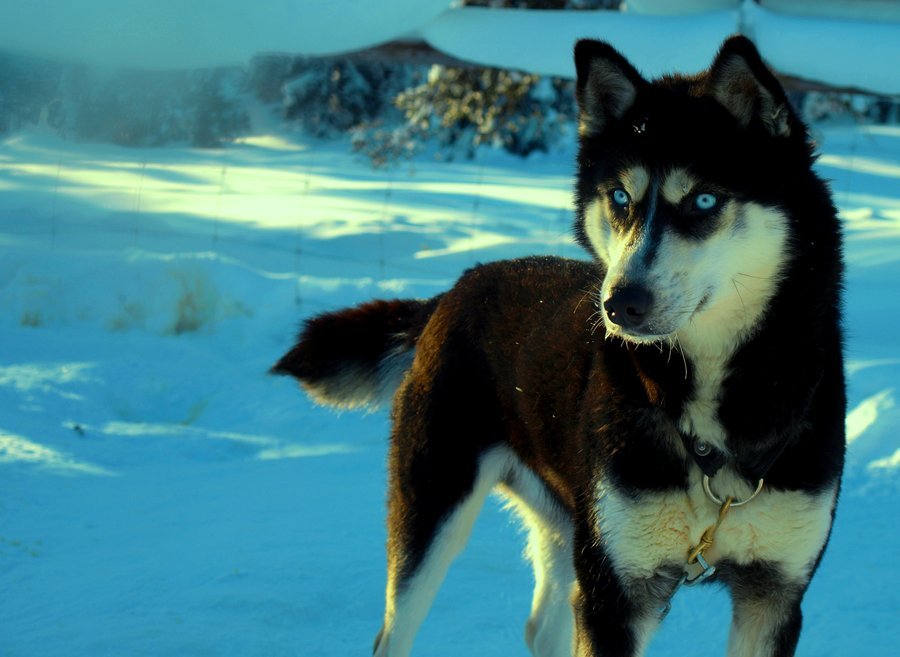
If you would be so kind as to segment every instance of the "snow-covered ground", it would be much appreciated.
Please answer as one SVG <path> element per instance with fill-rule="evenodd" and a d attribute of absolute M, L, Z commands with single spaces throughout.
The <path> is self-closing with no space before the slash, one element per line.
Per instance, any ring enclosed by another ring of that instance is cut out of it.
<path fill-rule="evenodd" d="M 387 415 L 338 414 L 312 405 L 289 380 L 266 376 L 266 370 L 287 347 L 302 316 L 379 296 L 427 296 L 445 288 L 472 263 L 533 253 L 582 256 L 569 238 L 571 158 L 564 154 L 519 160 L 497 155 L 452 164 L 421 160 L 388 172 L 371 170 L 337 145 L 258 137 L 224 151 L 136 150 L 61 142 L 35 133 L 6 138 L 0 150 L 0 657 L 213 655 L 342 657 L 369 654 L 382 612 L 384 573 L 384 473 Z M 897 654 L 900 565 L 900 412 L 895 403 L 900 359 L 900 128 L 835 128 L 823 132 L 820 172 L 831 181 L 846 224 L 848 275 L 846 315 L 850 405 L 848 470 L 832 542 L 805 604 L 806 626 L 798 653 L 805 657 Z M 494 505 L 482 516 L 468 550 L 453 570 L 416 644 L 419 656 L 526 656 L 522 629 L 530 606 L 531 574 L 521 557 L 521 531 Z M 649 656 L 722 655 L 729 615 L 724 592 L 683 590 Z"/>

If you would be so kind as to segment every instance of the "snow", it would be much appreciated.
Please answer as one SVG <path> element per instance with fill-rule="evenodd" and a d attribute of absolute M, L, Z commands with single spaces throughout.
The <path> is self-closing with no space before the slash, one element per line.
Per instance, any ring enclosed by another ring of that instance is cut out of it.
<path fill-rule="evenodd" d="M 894 406 L 893 389 L 885 389 L 863 400 L 854 408 L 848 412 L 846 420 L 847 440 L 848 444 L 853 443 L 878 421 L 880 413 Z"/>
<path fill-rule="evenodd" d="M 59 57 L 96 65 L 147 68 L 181 69 L 244 64 L 259 52 L 281 52 L 314 55 L 336 54 L 366 48 L 403 35 L 434 19 L 450 6 L 451 0 L 268 0 L 250 3 L 240 0 L 92 0 L 86 3 L 68 0 L 10 0 L 5 3 L 3 19 L 0 23 L 0 42 L 4 49 L 47 57 Z"/>
<path fill-rule="evenodd" d="M 725 9 L 734 9 L 738 7 L 741 0 L 680 0 L 676 3 L 666 0 L 625 0 L 625 11 L 657 15 L 667 15 L 697 13 Z"/>
<path fill-rule="evenodd" d="M 571 44 L 580 37 L 606 40 L 628 56 L 641 73 L 650 78 L 676 71 L 700 71 L 707 67 L 719 44 L 727 37 L 738 32 L 748 34 L 777 72 L 840 87 L 852 87 L 888 95 L 900 93 L 900 74 L 895 64 L 900 60 L 900 23 L 895 21 L 857 20 L 780 14 L 748 1 L 732 8 L 715 9 L 724 3 L 701 3 L 714 10 L 697 13 L 698 5 L 678 3 L 678 14 L 669 13 L 675 3 L 667 3 L 661 14 L 605 11 L 557 12 L 466 7 L 446 12 L 419 30 L 423 38 L 436 48 L 464 61 L 569 78 L 575 76 L 571 61 Z"/>
<path fill-rule="evenodd" d="M 888 95 L 900 93 L 900 73 L 896 64 L 900 59 L 900 22 L 785 15 L 765 10 L 757 5 L 748 3 L 745 8 L 750 35 L 771 66 L 781 73 L 845 88 L 857 88 Z"/>
<path fill-rule="evenodd" d="M 735 32 L 739 21 L 737 10 L 674 16 L 653 16 L 605 11 L 561 12 L 553 11 L 497 9 L 470 7 L 447 12 L 420 30 L 421 36 L 436 48 L 464 61 L 569 78 L 574 77 L 571 48 L 578 38 L 604 39 L 633 58 L 633 63 L 643 74 L 653 77 L 676 71 L 698 71 L 707 67 L 722 40 Z M 650 48 L 646 45 L 664 43 L 666 47 Z"/>
<path fill-rule="evenodd" d="M 323 2 L 272 0 L 250 4 L 238 0 L 193 2 L 177 0 L 91 0 L 88 4 L 61 0 L 13 0 L 0 23 L 0 42 L 4 50 L 115 67 L 179 69 L 246 64 L 255 54 L 278 52 L 315 56 L 340 54 L 365 49 L 391 40 L 420 38 L 449 55 L 467 62 L 572 78 L 571 49 L 576 38 L 605 39 L 630 56 L 639 70 L 651 77 L 675 71 L 704 70 L 723 38 L 740 31 L 751 37 L 779 72 L 840 87 L 854 87 L 888 95 L 900 93 L 900 22 L 871 19 L 880 15 L 879 3 L 849 10 L 869 20 L 782 14 L 749 2 L 694 0 L 689 3 L 637 3 L 642 11 L 550 11 L 459 7 L 446 0 L 330 0 Z M 823 14 L 833 13 L 836 2 L 816 3 Z"/>
<path fill-rule="evenodd" d="M 336 143 L 296 141 L 288 136 L 257 137 L 218 152 L 183 149 L 136 150 L 65 142 L 33 132 L 0 141 L 0 554 L 0 654 L 12 657 L 180 655 L 344 657 L 369 653 L 382 613 L 384 577 L 384 501 L 387 413 L 335 413 L 312 405 L 289 380 L 267 376 L 266 370 L 288 346 L 303 316 L 380 296 L 429 296 L 441 291 L 472 263 L 539 252 L 582 257 L 570 238 L 572 152 L 518 159 L 484 152 L 473 162 L 441 163 L 424 158 L 388 171 L 373 171 Z M 900 128 L 859 128 L 822 130 L 820 171 L 831 183 L 846 226 L 848 273 L 846 310 L 850 441 L 847 473 L 831 544 L 806 601 L 800 657 L 892 655 L 900 638 L 897 622 L 900 539 L 900 409 L 895 403 L 900 366 Z M 417 642 L 417 655 L 526 656 L 523 628 L 530 606 L 531 576 L 522 556 L 522 531 L 493 503 L 479 521 L 469 548 L 454 567 Z M 725 593 L 710 589 L 681 591 L 648 656 L 675 657 L 689 639 L 697 657 L 723 654 L 729 617 Z"/>

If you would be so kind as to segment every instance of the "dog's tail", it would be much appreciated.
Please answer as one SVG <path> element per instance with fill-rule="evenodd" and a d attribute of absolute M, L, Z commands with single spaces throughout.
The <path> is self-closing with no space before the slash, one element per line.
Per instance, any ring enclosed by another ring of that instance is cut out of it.
<path fill-rule="evenodd" d="M 439 300 L 439 296 L 428 300 L 407 300 L 373 301 L 359 306 L 319 315 L 305 322 L 295 346 L 272 367 L 271 373 L 295 376 L 315 402 L 343 408 L 377 407 L 390 401 L 412 363 L 416 343 Z"/>

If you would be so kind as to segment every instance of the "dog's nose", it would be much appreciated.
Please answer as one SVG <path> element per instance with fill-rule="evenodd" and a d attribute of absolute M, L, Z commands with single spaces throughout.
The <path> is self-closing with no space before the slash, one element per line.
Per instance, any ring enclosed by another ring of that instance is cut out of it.
<path fill-rule="evenodd" d="M 612 322 L 627 329 L 637 329 L 643 325 L 653 300 L 651 292 L 646 288 L 635 285 L 627 285 L 619 288 L 614 288 L 611 294 L 603 304 L 605 312 Z"/>

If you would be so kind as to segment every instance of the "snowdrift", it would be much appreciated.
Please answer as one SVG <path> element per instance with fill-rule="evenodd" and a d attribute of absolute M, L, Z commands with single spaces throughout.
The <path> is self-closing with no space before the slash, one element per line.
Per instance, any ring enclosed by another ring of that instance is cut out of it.
<path fill-rule="evenodd" d="M 99 66 L 179 69 L 246 64 L 255 54 L 279 52 L 313 56 L 336 55 L 366 49 L 392 40 L 420 39 L 459 59 L 479 64 L 572 78 L 571 49 L 576 38 L 603 38 L 625 52 L 644 73 L 653 77 L 667 72 L 703 69 L 724 37 L 741 31 L 753 39 L 778 72 L 839 87 L 851 87 L 888 95 L 900 93 L 896 62 L 900 60 L 900 21 L 876 20 L 879 10 L 866 4 L 842 10 L 844 17 L 797 16 L 768 9 L 768 4 L 791 12 L 791 3 L 768 3 L 762 7 L 751 2 L 695 2 L 663 15 L 639 12 L 523 10 L 451 7 L 449 0 L 331 0 L 324 2 L 186 3 L 177 0 L 131 1 L 94 0 L 87 5 L 59 0 L 35 0 L 14 5 L 0 24 L 0 43 L 9 51 L 88 62 Z M 835 13 L 831 2 L 818 9 L 821 14 Z"/>

